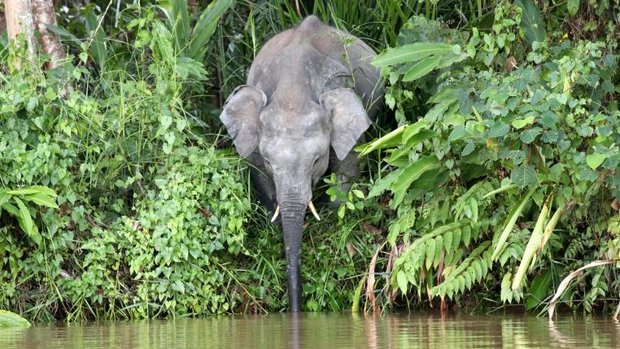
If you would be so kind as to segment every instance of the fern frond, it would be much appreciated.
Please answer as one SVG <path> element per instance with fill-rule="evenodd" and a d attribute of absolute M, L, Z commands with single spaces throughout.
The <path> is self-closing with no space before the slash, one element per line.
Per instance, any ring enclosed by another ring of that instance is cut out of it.
<path fill-rule="evenodd" d="M 395 262 L 392 277 L 392 284 L 397 285 L 396 275 L 401 271 L 404 271 L 408 283 L 416 286 L 420 286 L 420 277 L 422 269 L 429 270 L 437 267 L 442 259 L 448 258 L 457 262 L 454 251 L 459 245 L 454 243 L 461 243 L 462 229 L 467 228 L 467 222 L 456 222 L 444 225 L 437 228 L 415 240 Z M 450 234 L 450 248 L 449 250 L 444 242 L 446 234 Z"/>
<path fill-rule="evenodd" d="M 440 284 L 431 289 L 431 296 L 440 296 L 442 299 L 446 297 L 451 298 L 466 291 L 471 289 L 473 285 L 483 280 L 487 273 L 491 264 L 491 252 L 489 248 L 491 245 L 491 241 L 485 241 L 475 248 L 471 253 L 457 268 L 445 275 L 445 280 Z"/>

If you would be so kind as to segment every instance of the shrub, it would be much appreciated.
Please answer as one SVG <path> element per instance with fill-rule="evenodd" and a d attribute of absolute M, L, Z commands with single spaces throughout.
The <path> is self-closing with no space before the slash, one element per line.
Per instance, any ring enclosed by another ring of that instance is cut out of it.
<path fill-rule="evenodd" d="M 149 35 L 139 35 L 132 61 L 122 70 L 114 70 L 112 65 L 89 65 L 89 55 L 79 54 L 79 64 L 68 62 L 56 71 L 44 73 L 36 65 L 13 69 L 23 56 L 24 43 L 5 57 L 0 96 L 0 187 L 15 189 L 36 185 L 48 186 L 56 192 L 59 209 L 29 208 L 41 238 L 26 239 L 14 215 L 3 214 L 0 232 L 0 284 L 2 288 L 0 307 L 15 309 L 36 320 L 59 318 L 129 318 L 229 312 L 234 303 L 234 294 L 225 287 L 229 279 L 225 264 L 242 251 L 249 201 L 240 161 L 215 147 L 216 138 L 206 140 L 201 122 L 186 111 L 184 97 L 191 89 L 185 88 L 203 79 L 206 73 L 199 62 L 176 55 L 170 31 L 153 16 L 140 29 Z M 67 84 L 76 87 L 67 93 Z"/>
<path fill-rule="evenodd" d="M 135 204 L 135 213 L 118 219 L 108 228 L 94 228 L 90 239 L 82 244 L 83 257 L 76 279 L 65 279 L 60 283 L 67 289 L 67 300 L 80 300 L 74 305 L 76 313 L 94 309 L 98 312 L 116 311 L 128 318 L 158 317 L 167 315 L 217 313 L 231 310 L 234 304 L 226 287 L 228 278 L 225 263 L 242 250 L 245 233 L 246 214 L 250 205 L 244 187 L 237 174 L 240 169 L 238 161 L 225 157 L 215 149 L 186 148 L 187 154 L 176 158 L 174 164 L 163 169 L 154 178 L 155 187 L 148 190 Z M 97 318 L 105 314 L 91 314 Z"/>
<path fill-rule="evenodd" d="M 429 297 L 456 299 L 479 284 L 506 302 L 526 298 L 529 306 L 538 306 L 551 291 L 558 278 L 585 261 L 610 255 L 610 225 L 620 194 L 619 160 L 620 114 L 614 101 L 616 93 L 614 86 L 618 66 L 612 43 L 562 40 L 556 45 L 553 37 L 538 42 L 527 34 L 530 26 L 520 26 L 527 16 L 519 6 L 502 3 L 496 9 L 492 32 L 485 33 L 472 28 L 471 32 L 455 34 L 449 30 L 426 36 L 420 20 L 416 19 L 402 32 L 400 46 L 389 49 L 375 60 L 390 83 L 386 100 L 395 110 L 401 127 L 365 147 L 365 153 L 384 148 L 384 161 L 389 169 L 373 185 L 369 198 L 390 191 L 390 206 L 398 212 L 390 224 L 388 240 L 391 244 L 404 244 L 405 250 L 395 263 L 391 281 L 405 296 L 413 285 L 420 295 L 427 289 Z M 607 274 L 583 290 L 586 308 L 590 308 L 594 299 L 606 296 L 610 285 L 618 286 L 613 275 Z M 434 42 L 407 42 L 412 38 L 433 38 Z M 527 13 L 529 23 L 541 18 Z M 426 91 L 432 96 L 427 100 L 418 98 Z"/>

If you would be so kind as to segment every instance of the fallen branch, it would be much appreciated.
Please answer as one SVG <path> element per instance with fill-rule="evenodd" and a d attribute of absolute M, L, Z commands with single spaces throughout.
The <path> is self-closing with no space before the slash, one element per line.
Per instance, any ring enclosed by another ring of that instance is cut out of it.
<path fill-rule="evenodd" d="M 592 262 L 572 272 L 566 277 L 562 281 L 558 287 L 554 296 L 551 300 L 549 306 L 548 311 L 549 319 L 552 320 L 555 310 L 555 305 L 558 300 L 562 295 L 568 286 L 571 281 L 578 276 L 585 270 L 591 268 L 612 264 L 618 262 L 618 260 L 597 260 Z M 618 314 L 618 309 L 616 312 L 616 317 Z"/>

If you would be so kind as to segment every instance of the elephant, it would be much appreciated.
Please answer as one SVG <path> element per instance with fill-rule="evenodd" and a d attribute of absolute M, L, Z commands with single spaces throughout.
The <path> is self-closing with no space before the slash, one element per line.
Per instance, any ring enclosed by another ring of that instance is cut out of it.
<path fill-rule="evenodd" d="M 377 54 L 361 40 L 323 23 L 316 16 L 308 16 L 296 27 L 279 33 L 265 43 L 256 56 L 248 72 L 247 83 L 236 88 L 227 99 L 222 109 L 220 119 L 232 139 L 237 152 L 251 164 L 251 177 L 260 202 L 274 213 L 272 223 L 279 214 L 283 233 L 288 279 L 289 308 L 293 312 L 301 312 L 301 246 L 304 218 L 308 208 L 320 220 L 312 201 L 313 188 L 329 168 L 335 172 L 346 188 L 350 188 L 349 181 L 359 176 L 357 154 L 353 150 L 361 136 L 369 127 L 382 102 L 383 87 L 380 71 L 369 63 Z"/>

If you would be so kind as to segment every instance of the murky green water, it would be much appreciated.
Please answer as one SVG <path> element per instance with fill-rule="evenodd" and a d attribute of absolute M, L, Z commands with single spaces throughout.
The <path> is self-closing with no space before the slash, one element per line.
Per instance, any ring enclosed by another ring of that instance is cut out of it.
<path fill-rule="evenodd" d="M 187 319 L 164 321 L 119 322 L 78 325 L 35 326 L 24 330 L 10 330 L 0 329 L 0 349 L 19 348 L 205 348 L 502 348 L 607 348 L 620 347 L 620 323 L 605 317 L 578 317 L 562 316 L 551 324 L 547 319 L 528 316 L 504 315 L 477 316 L 463 315 L 447 315 L 392 314 L 384 316 L 368 317 L 331 313 L 327 314 L 274 314 L 263 316 L 218 317 L 203 319 Z"/>

